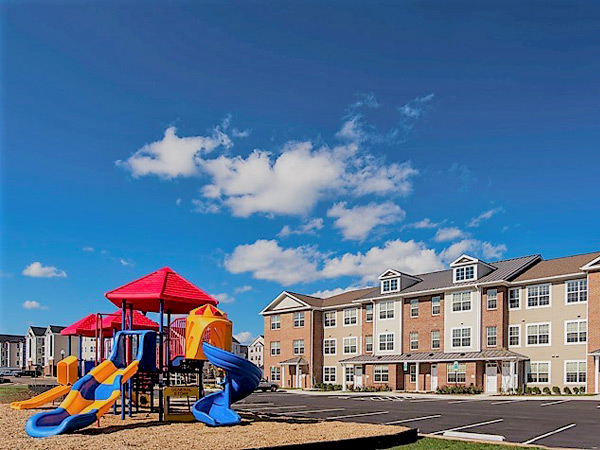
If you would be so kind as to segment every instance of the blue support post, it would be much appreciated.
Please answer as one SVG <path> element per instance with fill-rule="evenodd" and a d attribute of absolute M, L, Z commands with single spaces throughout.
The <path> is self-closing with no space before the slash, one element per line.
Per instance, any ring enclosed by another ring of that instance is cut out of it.
<path fill-rule="evenodd" d="M 127 382 L 128 384 L 129 406 L 129 417 L 132 417 L 132 384 L 131 377 Z M 133 330 L 133 306 L 131 303 L 129 306 L 129 331 Z M 130 350 L 132 356 L 133 354 L 133 336 L 130 336 L 130 344 L 129 346 Z M 138 344 L 139 346 L 139 341 Z"/>
<path fill-rule="evenodd" d="M 159 421 L 162 422 L 163 420 L 163 361 L 163 327 L 164 305 L 164 300 L 160 298 L 159 307 L 159 371 Z"/>
<path fill-rule="evenodd" d="M 121 420 L 125 420 L 125 387 L 122 383 L 121 386 Z M 126 304 L 125 300 L 122 300 L 122 308 L 121 315 L 122 317 L 121 330 L 125 330 L 126 324 L 125 326 L 126 316 Z M 113 345 L 118 345 L 118 342 L 115 341 Z"/>
<path fill-rule="evenodd" d="M 81 378 L 84 374 L 84 363 L 82 360 L 82 348 L 83 344 L 82 339 L 82 335 L 79 335 L 79 346 L 78 353 L 79 367 L 80 371 L 79 375 Z"/>

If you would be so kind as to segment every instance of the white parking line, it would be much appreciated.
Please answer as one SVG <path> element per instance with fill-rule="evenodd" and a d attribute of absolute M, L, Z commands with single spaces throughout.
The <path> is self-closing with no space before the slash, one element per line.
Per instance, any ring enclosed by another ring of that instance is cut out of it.
<path fill-rule="evenodd" d="M 496 419 L 488 421 L 471 424 L 442 430 L 435 432 L 429 434 L 435 435 L 442 434 L 446 432 L 447 431 L 455 431 L 481 426 L 496 423 L 501 422 L 505 419 L 499 418 L 501 419 Z"/>
<path fill-rule="evenodd" d="M 440 401 L 444 399 L 419 399 L 417 400 L 411 400 L 410 403 L 423 402 Z"/>
<path fill-rule="evenodd" d="M 424 420 L 429 419 L 442 417 L 440 416 L 442 415 L 438 414 L 436 415 L 424 416 L 407 419 L 399 420 L 385 423 L 385 425 L 390 425 L 403 423 L 407 422 Z"/>
<path fill-rule="evenodd" d="M 241 406 L 265 406 L 274 405 L 274 403 L 267 402 L 263 403 L 248 403 L 238 402 L 238 405 Z"/>
<path fill-rule="evenodd" d="M 468 400 L 463 400 L 449 401 L 448 404 L 456 404 L 463 403 L 476 402 L 481 400 L 476 400 L 470 399 Z"/>
<path fill-rule="evenodd" d="M 367 416 L 384 414 L 388 414 L 390 412 L 388 411 L 375 411 L 377 412 L 362 413 L 346 415 L 341 416 L 327 417 L 326 420 L 335 420 L 339 419 L 356 417 Z"/>
<path fill-rule="evenodd" d="M 321 412 L 325 412 L 342 411 L 345 409 L 343 408 L 331 408 L 329 409 L 319 409 L 315 410 L 299 411 L 290 411 L 275 413 L 275 415 L 281 415 L 300 414 L 309 414 Z"/>
<path fill-rule="evenodd" d="M 533 438 L 527 441 L 523 442 L 523 444 L 530 444 L 537 441 L 552 435 L 566 430 L 576 426 L 576 423 L 573 423 L 557 429 L 541 435 Z"/>
<path fill-rule="evenodd" d="M 557 401 L 546 403 L 540 405 L 541 407 L 548 406 L 568 402 L 571 400 L 561 400 Z"/>
<path fill-rule="evenodd" d="M 258 408 L 252 408 L 244 409 L 244 411 L 261 411 L 265 410 L 282 409 L 292 409 L 305 408 L 308 406 L 300 405 L 295 405 L 293 406 L 270 406 Z"/>
<path fill-rule="evenodd" d="M 491 405 L 496 405 L 512 403 L 517 402 L 522 402 L 526 400 L 516 399 L 518 400 L 507 400 L 499 401 L 491 403 Z"/>

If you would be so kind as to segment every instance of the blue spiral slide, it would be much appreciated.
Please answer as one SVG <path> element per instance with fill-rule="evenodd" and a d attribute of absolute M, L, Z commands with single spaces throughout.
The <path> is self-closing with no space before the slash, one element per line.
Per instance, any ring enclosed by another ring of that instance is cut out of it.
<path fill-rule="evenodd" d="M 262 374 L 259 368 L 249 361 L 234 354 L 211 345 L 205 342 L 203 346 L 203 351 L 209 362 L 215 366 L 224 370 L 226 375 L 223 384 L 223 390 L 208 395 L 195 402 L 192 408 L 192 413 L 197 420 L 211 426 L 234 425 L 241 423 L 241 417 L 231 408 L 231 404 L 248 396 L 258 387 Z"/>

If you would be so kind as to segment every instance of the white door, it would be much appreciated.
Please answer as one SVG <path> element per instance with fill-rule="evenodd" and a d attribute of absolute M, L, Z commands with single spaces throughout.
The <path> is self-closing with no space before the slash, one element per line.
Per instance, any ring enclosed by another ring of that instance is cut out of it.
<path fill-rule="evenodd" d="M 486 372 L 485 393 L 496 393 L 498 389 L 497 388 L 497 365 L 494 363 L 486 363 Z"/>
<path fill-rule="evenodd" d="M 361 365 L 357 365 L 354 369 L 354 388 L 361 388 L 363 385 L 363 368 Z"/>
<path fill-rule="evenodd" d="M 438 368 L 437 364 L 432 364 L 431 367 L 431 390 L 434 391 L 437 389 L 438 385 Z"/>
<path fill-rule="evenodd" d="M 507 392 L 511 389 L 514 389 L 514 377 L 511 371 L 511 362 L 502 362 L 502 387 L 503 391 Z"/>

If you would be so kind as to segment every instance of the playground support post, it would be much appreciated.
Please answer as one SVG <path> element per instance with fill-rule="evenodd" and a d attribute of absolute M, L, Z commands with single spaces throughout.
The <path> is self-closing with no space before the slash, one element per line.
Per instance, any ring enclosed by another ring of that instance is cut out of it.
<path fill-rule="evenodd" d="M 125 420 L 125 385 L 121 383 L 121 420 Z M 126 301 L 122 299 L 122 307 L 121 318 L 122 316 L 121 325 L 121 330 L 125 330 L 126 310 Z M 115 342 L 114 345 L 118 345 L 118 342 Z"/>
<path fill-rule="evenodd" d="M 160 298 L 159 307 L 159 371 L 159 421 L 162 422 L 164 413 L 163 406 L 163 341 L 163 327 L 164 305 L 164 300 Z"/>
<path fill-rule="evenodd" d="M 132 382 L 131 377 L 128 382 L 129 410 L 129 417 L 132 417 Z M 133 330 L 133 304 L 129 304 L 129 331 Z M 133 353 L 133 336 L 130 336 L 130 342 L 129 349 L 130 353 L 128 362 L 131 362 L 132 357 Z M 139 345 L 139 339 L 138 341 L 138 347 Z"/>
<path fill-rule="evenodd" d="M 71 335 L 69 335 L 68 338 L 68 356 L 70 356 L 72 351 L 71 339 Z"/>
<path fill-rule="evenodd" d="M 79 363 L 78 363 L 80 370 L 80 377 L 83 377 L 84 373 L 84 364 L 82 360 L 82 349 L 83 345 L 82 339 L 82 335 L 79 335 L 79 340 L 78 357 Z"/>

